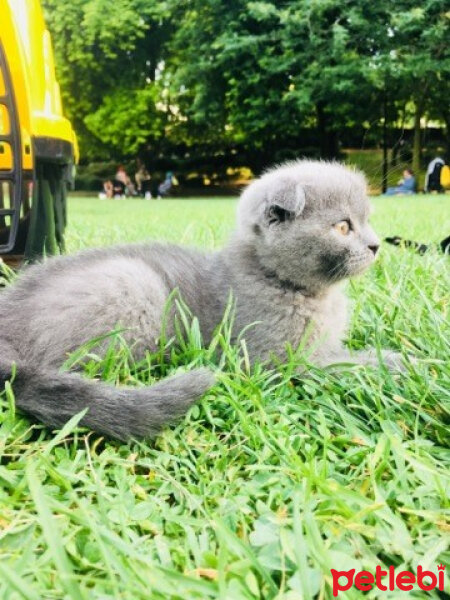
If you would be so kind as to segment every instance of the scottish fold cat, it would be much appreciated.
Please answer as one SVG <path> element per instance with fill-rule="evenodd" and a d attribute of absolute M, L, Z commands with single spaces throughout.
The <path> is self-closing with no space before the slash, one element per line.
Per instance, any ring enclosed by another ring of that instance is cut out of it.
<path fill-rule="evenodd" d="M 88 380 L 77 373 L 58 371 L 69 354 L 93 338 L 104 336 L 119 324 L 137 359 L 157 348 L 167 299 L 175 289 L 199 321 L 204 342 L 208 343 L 221 320 L 231 291 L 235 304 L 234 339 L 242 330 L 251 360 L 269 361 L 274 356 L 282 360 L 288 344 L 297 348 L 307 330 L 312 362 L 320 366 L 343 361 L 378 365 L 378 359 L 372 350 L 352 354 L 343 346 L 348 320 L 347 302 L 341 288 L 342 281 L 361 273 L 372 264 L 379 249 L 379 240 L 368 223 L 369 207 L 364 176 L 337 163 L 297 160 L 269 171 L 249 185 L 242 194 L 238 205 L 236 230 L 227 245 L 217 253 L 207 253 L 174 245 L 140 244 L 90 250 L 73 255 L 54 258 L 25 269 L 16 282 L 0 294 L 0 380 L 8 380 L 15 362 L 16 372 L 13 387 L 18 407 L 51 426 L 60 426 L 73 415 L 87 407 L 82 423 L 99 432 L 122 439 L 153 435 L 169 420 L 183 412 L 214 383 L 214 376 L 204 368 L 166 379 L 148 388 L 114 387 L 102 382 Z M 401 355 L 385 351 L 383 359 L 390 368 L 401 368 Z"/>

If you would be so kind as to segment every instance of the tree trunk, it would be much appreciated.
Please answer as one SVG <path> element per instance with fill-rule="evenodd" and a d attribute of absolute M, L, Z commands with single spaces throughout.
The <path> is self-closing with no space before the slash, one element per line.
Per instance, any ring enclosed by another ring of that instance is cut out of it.
<path fill-rule="evenodd" d="M 325 106 L 323 102 L 318 102 L 316 106 L 317 120 L 317 126 L 319 141 L 320 156 L 323 158 L 336 158 L 338 154 L 338 148 L 336 132 L 329 129 L 329 116 L 325 110 Z"/>
<path fill-rule="evenodd" d="M 445 124 L 444 135 L 444 140 L 445 153 L 446 155 L 450 155 L 450 112 L 445 112 L 447 113 L 443 113 L 442 117 Z"/>
<path fill-rule="evenodd" d="M 388 145 L 387 128 L 388 112 L 387 99 L 386 88 L 383 95 L 383 154 L 382 177 L 382 193 L 386 192 L 387 188 L 388 176 Z"/>
<path fill-rule="evenodd" d="M 412 168 L 415 174 L 417 183 L 421 164 L 421 149 L 422 145 L 421 134 L 421 124 L 420 124 L 423 111 L 423 104 L 419 102 L 415 101 L 414 127 L 413 150 L 412 164 Z"/>

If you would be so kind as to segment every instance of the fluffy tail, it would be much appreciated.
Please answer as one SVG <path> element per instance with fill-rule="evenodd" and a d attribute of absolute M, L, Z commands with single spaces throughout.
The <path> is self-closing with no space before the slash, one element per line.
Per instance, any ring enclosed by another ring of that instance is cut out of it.
<path fill-rule="evenodd" d="M 185 412 L 187 408 L 209 388 L 214 384 L 214 375 L 204 367 L 163 380 L 152 386 L 144 388 L 114 387 L 101 382 L 88 380 L 75 373 L 58 373 L 34 371 L 19 364 L 12 386 L 15 395 L 17 407 L 49 426 L 61 427 L 69 418 L 87 408 L 87 413 L 79 423 L 100 433 L 124 440 L 134 437 L 150 437 L 159 431 L 163 425 Z M 9 379 L 12 371 L 3 367 L 0 360 L 0 381 Z"/>

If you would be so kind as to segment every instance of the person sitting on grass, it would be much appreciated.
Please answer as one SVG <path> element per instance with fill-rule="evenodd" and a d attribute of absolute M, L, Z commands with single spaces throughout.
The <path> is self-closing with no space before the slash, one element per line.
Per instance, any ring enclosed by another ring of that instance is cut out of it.
<path fill-rule="evenodd" d="M 170 170 L 166 174 L 165 180 L 158 186 L 158 198 L 160 198 L 168 196 L 172 187 L 173 183 L 173 174 Z"/>
<path fill-rule="evenodd" d="M 104 191 L 99 194 L 99 198 L 103 199 L 106 198 L 110 199 L 113 198 L 114 194 L 114 190 L 113 181 L 109 179 L 103 182 L 103 190 Z"/>
<path fill-rule="evenodd" d="M 400 180 L 398 185 L 393 187 L 389 187 L 384 194 L 389 196 L 393 195 L 406 194 L 416 194 L 416 180 L 413 172 L 410 168 L 405 168 L 403 172 L 403 179 Z"/>
<path fill-rule="evenodd" d="M 115 177 L 115 181 L 123 185 L 124 193 L 127 196 L 132 196 L 136 195 L 135 187 L 129 176 L 126 171 L 123 165 L 119 165 L 116 172 Z"/>
<path fill-rule="evenodd" d="M 103 192 L 100 193 L 99 196 L 100 199 L 105 199 L 122 198 L 125 194 L 125 185 L 120 181 L 113 179 L 107 179 L 103 184 Z"/>
<path fill-rule="evenodd" d="M 135 179 L 137 187 L 137 191 L 139 195 L 147 199 L 151 199 L 152 195 L 150 189 L 151 181 L 151 177 L 144 163 L 139 159 L 137 159 L 137 166 L 138 168 L 135 175 Z"/>
<path fill-rule="evenodd" d="M 441 183 L 441 173 L 442 169 L 445 165 L 445 162 L 441 157 L 437 157 L 428 164 L 425 180 L 424 191 L 426 193 L 430 193 L 435 191 L 439 193 L 444 193 L 444 188 Z"/>

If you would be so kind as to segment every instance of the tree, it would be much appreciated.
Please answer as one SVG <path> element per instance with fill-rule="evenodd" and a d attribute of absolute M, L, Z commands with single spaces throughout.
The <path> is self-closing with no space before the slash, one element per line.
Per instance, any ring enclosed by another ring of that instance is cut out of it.
<path fill-rule="evenodd" d="M 160 90 L 156 81 L 158 66 L 164 55 L 164 41 L 169 37 L 170 24 L 165 14 L 163 2 L 143 0 L 74 0 L 68 3 L 57 0 L 43 0 L 46 22 L 51 32 L 55 49 L 58 76 L 61 86 L 65 109 L 74 124 L 81 143 L 82 157 L 92 157 L 102 155 L 108 156 L 111 152 L 110 143 L 116 144 L 112 151 L 123 155 L 136 150 L 143 138 L 138 129 L 142 127 L 148 142 L 161 138 L 164 124 L 164 113 L 155 120 L 160 100 Z M 122 137 L 125 143 L 120 141 L 119 130 L 123 126 Z M 135 134 L 140 142 L 130 140 Z M 125 97 L 128 90 L 129 100 Z"/>
<path fill-rule="evenodd" d="M 180 25 L 175 32 L 170 48 L 168 67 L 173 73 L 174 95 L 187 122 L 199 124 L 202 134 L 250 146 L 254 149 L 265 148 L 272 152 L 278 146 L 305 148 L 304 129 L 315 127 L 321 156 L 337 156 L 339 133 L 347 126 L 353 126 L 366 120 L 370 114 L 380 116 L 379 95 L 369 76 L 369 65 L 388 37 L 387 27 L 388 7 L 362 0 L 342 2 L 323 0 L 311 3 L 306 0 L 291 0 L 284 3 L 210 0 L 206 2 L 176 2 Z"/>
<path fill-rule="evenodd" d="M 185 160 L 246 164 L 258 171 L 270 163 L 304 154 L 337 157 L 341 143 L 369 134 L 373 143 L 382 141 L 385 157 L 383 183 L 387 178 L 387 153 L 393 125 L 402 117 L 403 121 L 414 120 L 414 167 L 419 167 L 422 117 L 433 116 L 450 125 L 448 109 L 449 52 L 446 43 L 450 19 L 444 0 L 425 0 L 419 5 L 416 0 L 314 0 L 256 0 L 118 0 L 113 3 L 102 0 L 44 0 L 49 28 L 53 34 L 59 75 L 66 107 L 77 129 L 84 157 L 143 153 L 174 155 Z"/>
<path fill-rule="evenodd" d="M 442 89 L 444 81 L 448 81 L 450 74 L 450 56 L 448 40 L 450 39 L 450 14 L 445 0 L 426 0 L 418 6 L 410 0 L 401 0 L 396 3 L 390 19 L 390 55 L 394 66 L 393 73 L 401 84 L 406 95 L 412 101 L 414 128 L 412 167 L 417 173 L 421 165 L 421 120 L 426 113 L 433 111 L 433 99 L 439 96 L 440 102 L 449 105 L 437 91 Z"/>
<path fill-rule="evenodd" d="M 141 89 L 119 89 L 106 96 L 98 109 L 85 117 L 84 122 L 88 130 L 97 138 L 114 150 L 119 155 L 137 155 L 142 148 L 148 145 L 149 140 L 157 141 L 163 136 L 165 120 L 163 111 L 156 109 L 160 93 L 157 85 L 149 85 Z"/>

